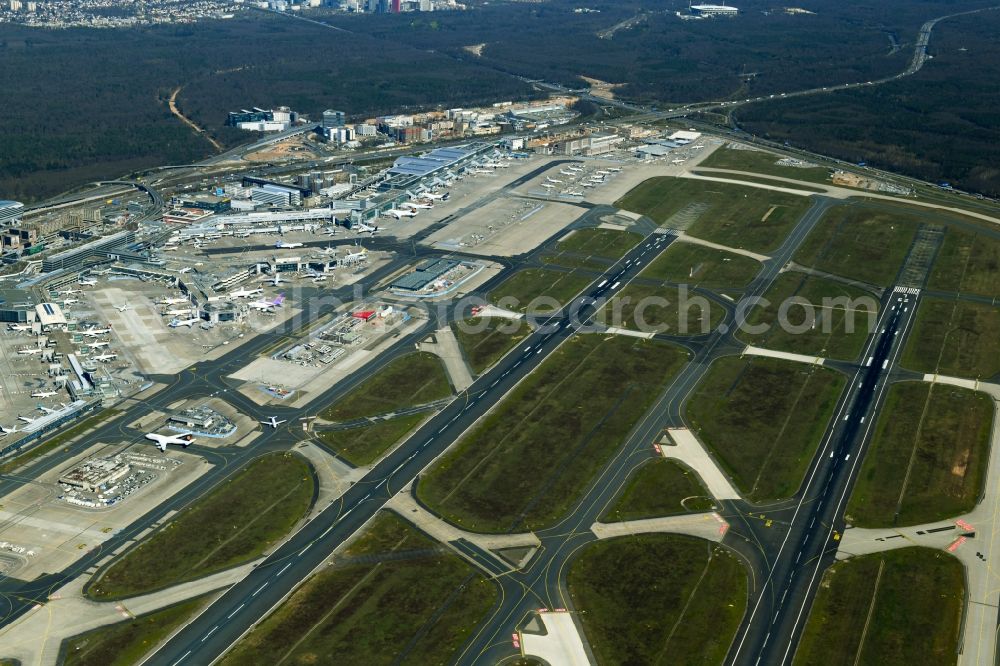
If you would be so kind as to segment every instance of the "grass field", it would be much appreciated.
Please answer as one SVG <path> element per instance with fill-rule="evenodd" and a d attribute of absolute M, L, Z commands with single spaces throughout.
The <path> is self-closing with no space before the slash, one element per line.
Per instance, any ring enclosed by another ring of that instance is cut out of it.
<path fill-rule="evenodd" d="M 690 243 L 674 242 L 641 272 L 642 277 L 709 288 L 741 288 L 747 285 L 761 269 L 761 263 L 748 257 Z"/>
<path fill-rule="evenodd" d="M 665 343 L 621 336 L 577 335 L 556 350 L 426 474 L 417 485 L 417 494 L 426 505 L 465 528 L 482 532 L 502 532 L 509 529 L 537 529 L 559 519 L 618 447 L 664 386 L 687 358 L 684 351 Z"/>
<path fill-rule="evenodd" d="M 993 416 L 993 401 L 985 394 L 951 386 L 918 382 L 906 382 L 892 386 L 878 420 L 876 432 L 865 459 L 846 512 L 849 522 L 860 527 L 886 527 L 917 524 L 955 517 L 973 509 L 982 487 L 989 457 L 989 441 Z"/>
<path fill-rule="evenodd" d="M 633 520 L 713 510 L 714 502 L 696 474 L 674 460 L 655 458 L 644 464 L 632 475 L 618 499 L 600 519 L 605 522 Z"/>
<path fill-rule="evenodd" d="M 334 563 L 307 581 L 270 616 L 244 638 L 221 662 L 224 666 L 295 664 L 361 664 L 374 666 L 394 664 L 447 664 L 492 606 L 497 595 L 496 588 L 461 558 L 448 552 L 391 513 L 379 514 L 363 536 Z"/>
<path fill-rule="evenodd" d="M 789 497 L 799 487 L 807 467 L 816 450 L 844 384 L 844 377 L 831 370 L 773 358 L 725 357 L 715 361 L 687 404 L 686 419 L 730 474 L 743 495 L 754 501 Z"/>
<path fill-rule="evenodd" d="M 601 310 L 599 320 L 608 325 L 632 330 L 661 332 L 681 336 L 696 336 L 708 333 L 719 324 L 725 313 L 723 307 L 695 293 L 685 293 L 681 288 L 664 285 L 659 287 L 647 284 L 631 283 L 620 292 Z"/>
<path fill-rule="evenodd" d="M 669 177 L 647 179 L 614 204 L 619 208 L 646 215 L 661 225 L 668 223 L 675 214 L 696 209 L 696 219 L 688 229 L 691 235 L 732 247 L 748 249 L 765 253 L 778 247 L 811 204 L 811 198 L 776 192 L 760 188 Z"/>
<path fill-rule="evenodd" d="M 355 466 L 364 466 L 373 462 L 429 416 L 428 412 L 401 416 L 386 420 L 379 420 L 363 427 L 332 431 L 316 431 L 317 439 L 325 446 L 329 448 Z"/>
<path fill-rule="evenodd" d="M 87 595 L 100 599 L 119 598 L 133 596 L 204 576 L 254 559 L 287 534 L 306 513 L 311 505 L 315 485 L 309 464 L 301 457 L 288 453 L 272 453 L 258 458 L 178 515 L 165 526 L 122 555 L 87 588 Z"/>
<path fill-rule="evenodd" d="M 988 305 L 961 301 L 947 301 L 928 297 L 921 300 L 914 327 L 909 336 L 902 358 L 902 365 L 915 371 L 988 380 L 995 379 L 1000 370 L 1000 309 Z"/>
<path fill-rule="evenodd" d="M 519 271 L 490 292 L 489 298 L 490 302 L 506 309 L 519 312 L 529 312 L 528 306 L 532 305 L 530 312 L 551 312 L 571 301 L 585 287 L 593 280 L 589 277 L 580 274 L 530 268 Z M 544 298 L 544 302 L 532 303 L 536 299 Z"/>
<path fill-rule="evenodd" d="M 108 409 L 98 413 L 36 445 L 8 460 L 0 465 L 0 474 L 5 474 L 40 457 L 45 454 L 62 446 L 74 438 L 91 430 L 101 423 L 118 415 L 120 410 Z"/>
<path fill-rule="evenodd" d="M 654 534 L 608 540 L 588 545 L 570 565 L 567 579 L 570 594 L 598 663 L 607 666 L 639 664 L 669 664 L 673 666 L 722 664 L 745 610 L 747 601 L 747 571 L 726 549 L 704 540 L 680 535 Z"/>
<path fill-rule="evenodd" d="M 451 395 L 452 391 L 444 366 L 436 356 L 427 352 L 415 352 L 393 360 L 372 377 L 366 380 L 342 399 L 320 412 L 320 417 L 328 421 L 341 422 L 391 412 L 397 409 L 435 401 Z"/>
<path fill-rule="evenodd" d="M 777 350 L 844 360 L 855 360 L 862 351 L 869 333 L 869 326 L 874 327 L 877 320 L 878 299 L 863 290 L 827 279 L 794 272 L 786 272 L 779 275 L 764 296 L 770 304 L 755 307 L 748 316 L 748 327 L 739 333 L 739 337 L 750 344 Z M 811 305 L 808 309 L 792 304 L 791 298 L 804 299 Z M 761 333 L 755 332 L 757 326 L 767 326 Z M 787 303 L 784 319 L 779 315 Z M 781 321 L 786 321 L 790 326 L 782 326 Z M 810 325 L 814 318 L 815 326 Z"/>
<path fill-rule="evenodd" d="M 830 169 L 823 167 L 803 168 L 777 165 L 777 161 L 782 158 L 773 153 L 763 151 L 731 149 L 723 147 L 717 149 L 697 166 L 705 167 L 748 171 L 809 182 L 830 184 Z"/>
<path fill-rule="evenodd" d="M 937 550 L 911 547 L 853 558 L 833 564 L 825 574 L 808 619 L 793 662 L 795 666 L 912 666 L 918 664 L 945 666 L 956 663 L 961 619 L 966 591 L 963 566 L 955 557 Z"/>
<path fill-rule="evenodd" d="M 465 357 L 473 371 L 478 374 L 488 369 L 529 334 L 530 329 L 526 322 L 492 318 L 483 319 L 474 318 L 459 322 L 452 322 L 452 329 L 464 352 Z"/>
<path fill-rule="evenodd" d="M 794 258 L 797 263 L 834 274 L 881 286 L 890 285 L 895 279 L 908 253 L 920 220 L 901 209 L 897 214 L 869 209 L 859 205 L 839 205 L 829 209 L 800 247 Z"/>
<path fill-rule="evenodd" d="M 573 231 L 565 240 L 559 241 L 556 245 L 557 251 L 596 256 L 610 259 L 619 259 L 639 243 L 642 239 L 641 235 L 633 232 L 611 229 L 587 228 Z"/>
<path fill-rule="evenodd" d="M 741 174 L 727 174 L 723 173 L 699 170 L 696 168 L 691 172 L 698 175 L 717 178 L 721 178 L 784 188 L 813 193 L 826 193 L 826 189 L 802 183 L 791 183 L 764 176 L 757 176 Z"/>
<path fill-rule="evenodd" d="M 993 297 L 1000 297 L 1000 241 L 984 234 L 978 234 L 954 227 L 949 227 L 934 264 L 928 283 L 928 288 Z"/>
<path fill-rule="evenodd" d="M 131 666 L 140 662 L 145 655 L 197 612 L 207 601 L 206 596 L 194 599 L 125 621 L 103 627 L 66 639 L 62 646 L 65 656 L 62 666 Z"/>

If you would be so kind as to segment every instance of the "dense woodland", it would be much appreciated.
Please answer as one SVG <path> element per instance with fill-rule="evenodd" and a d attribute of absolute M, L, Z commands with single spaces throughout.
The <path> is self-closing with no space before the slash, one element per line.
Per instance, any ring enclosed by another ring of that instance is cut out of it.
<path fill-rule="evenodd" d="M 390 16 L 314 14 L 340 29 L 253 11 L 234 21 L 125 30 L 42 30 L 0 25 L 0 81 L 6 102 L 0 115 L 0 196 L 32 201 L 90 180 L 159 164 L 182 163 L 212 154 L 212 145 L 177 121 L 166 107 L 170 92 L 180 85 L 179 107 L 227 146 L 249 138 L 223 125 L 227 111 L 240 107 L 285 105 L 314 116 L 327 107 L 342 108 L 356 117 L 433 107 L 461 106 L 538 95 L 534 88 L 512 74 L 582 86 L 581 75 L 623 85 L 617 92 L 624 97 L 659 104 L 724 99 L 873 78 L 905 69 L 919 25 L 927 18 L 984 4 L 982 0 L 893 0 L 874 2 L 815 0 L 796 4 L 816 13 L 792 16 L 759 0 L 740 1 L 741 17 L 732 20 L 680 21 L 673 12 L 687 6 L 679 0 L 596 0 L 585 4 L 601 12 L 575 14 L 578 2 L 551 0 L 540 3 L 481 3 L 468 11 Z M 995 187 L 996 105 L 997 19 L 942 23 L 931 44 L 938 56 L 920 75 L 889 87 L 746 109 L 739 119 L 752 127 L 803 145 L 973 187 Z M 464 48 L 484 44 L 479 57 Z M 633 18 L 625 29 L 610 29 Z M 956 51 L 963 39 L 970 50 Z"/>
<path fill-rule="evenodd" d="M 918 74 L 884 86 L 754 106 L 738 112 L 738 119 L 743 128 L 773 139 L 853 161 L 864 161 L 869 164 L 996 197 L 1000 195 L 1000 73 L 1000 10 L 943 22 L 935 28 L 930 51 L 934 56 Z"/>

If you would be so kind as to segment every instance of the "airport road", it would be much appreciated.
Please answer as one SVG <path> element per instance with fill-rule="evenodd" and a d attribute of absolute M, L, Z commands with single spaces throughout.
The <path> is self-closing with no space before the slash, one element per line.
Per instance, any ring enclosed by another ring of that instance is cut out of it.
<path fill-rule="evenodd" d="M 862 361 L 835 410 L 834 416 L 795 504 L 784 511 L 769 511 L 768 517 L 787 525 L 784 533 L 774 529 L 771 538 L 761 537 L 773 554 L 760 595 L 751 598 L 749 611 L 738 633 L 727 663 L 738 665 L 781 665 L 789 663 L 824 570 L 833 562 L 838 540 L 844 529 L 843 510 L 879 412 L 893 371 L 913 321 L 918 297 L 915 290 L 906 291 L 894 290 L 884 297 L 878 324 L 866 347 Z"/>
<path fill-rule="evenodd" d="M 540 321 L 540 326 L 490 370 L 479 378 L 466 392 L 422 426 L 408 440 L 373 467 L 363 480 L 350 488 L 342 497 L 307 524 L 271 555 L 246 578 L 224 594 L 145 662 L 152 665 L 208 664 L 222 654 L 312 572 L 342 543 L 370 520 L 396 492 L 407 485 L 522 379 L 536 367 L 555 349 L 588 321 L 594 310 L 593 299 L 611 296 L 640 271 L 642 266 L 668 246 L 673 237 L 661 232 L 649 236 L 612 267 L 586 291 L 586 296 L 556 315 Z"/>

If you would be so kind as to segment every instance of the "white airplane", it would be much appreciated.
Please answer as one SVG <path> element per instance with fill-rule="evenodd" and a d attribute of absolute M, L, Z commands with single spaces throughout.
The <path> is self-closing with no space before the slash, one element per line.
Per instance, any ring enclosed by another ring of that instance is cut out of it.
<path fill-rule="evenodd" d="M 421 209 L 426 209 L 428 210 L 434 207 L 432 205 L 418 202 L 406 202 L 400 205 L 410 209 L 416 210 Z"/>
<path fill-rule="evenodd" d="M 595 172 L 595 173 L 601 176 L 605 176 L 609 174 L 611 172 L 604 170 L 599 170 Z"/>
<path fill-rule="evenodd" d="M 58 410 L 46 407 L 46 406 L 40 404 L 36 407 L 46 415 L 55 414 Z"/>
<path fill-rule="evenodd" d="M 169 444 L 179 445 L 185 448 L 189 446 L 194 441 L 194 437 L 190 434 L 184 435 L 162 435 L 154 433 L 149 433 L 144 436 L 154 442 L 161 452 L 165 452 Z"/>
<path fill-rule="evenodd" d="M 104 329 L 99 329 L 95 328 L 83 331 L 79 331 L 79 335 L 90 337 L 95 337 L 110 334 L 112 330 L 110 326 Z"/>
<path fill-rule="evenodd" d="M 68 306 L 79 303 L 79 299 L 73 299 L 69 298 L 71 299 L 65 299 L 61 302 L 63 306 Z"/>
<path fill-rule="evenodd" d="M 9 324 L 8 329 L 10 331 L 28 331 L 32 330 L 33 326 L 32 324 Z"/>
<path fill-rule="evenodd" d="M 119 306 L 115 306 L 118 311 L 120 312 L 124 312 L 132 309 L 132 306 L 126 302 L 126 303 L 123 304 Z"/>
<path fill-rule="evenodd" d="M 581 191 L 576 191 L 570 190 L 565 193 L 569 196 L 584 196 L 584 193 Z"/>
<path fill-rule="evenodd" d="M 271 286 L 276 287 L 280 286 L 283 282 L 282 278 L 281 273 L 276 272 L 274 276 L 270 280 Z"/>
<path fill-rule="evenodd" d="M 672 160 L 671 164 L 678 164 L 676 165 L 684 164 L 686 160 L 680 159 L 679 159 Z"/>
<path fill-rule="evenodd" d="M 227 293 L 227 296 L 232 299 L 235 298 L 244 298 L 254 296 L 263 292 L 263 289 L 258 288 L 254 289 L 247 289 L 242 287 L 235 291 Z"/>
<path fill-rule="evenodd" d="M 556 184 L 561 184 L 564 182 L 561 180 L 552 178 L 547 176 L 545 181 L 551 183 Z"/>
<path fill-rule="evenodd" d="M 699 149 L 703 149 L 704 147 L 704 145 L 700 144 L 692 147 L 692 148 L 696 150 Z"/>
<path fill-rule="evenodd" d="M 172 305 L 182 303 L 189 302 L 189 299 L 184 297 L 166 297 L 156 302 L 160 305 Z"/>
<path fill-rule="evenodd" d="M 350 265 L 358 263 L 367 259 L 367 252 L 363 247 L 357 252 L 353 253 L 349 253 L 340 260 L 341 265 Z"/>
<path fill-rule="evenodd" d="M 324 282 L 328 279 L 328 275 L 315 275 L 317 276 L 313 277 L 311 281 L 315 284 Z"/>
<path fill-rule="evenodd" d="M 277 428 L 281 424 L 286 422 L 288 420 L 278 420 L 275 416 L 271 416 L 268 420 L 260 421 L 262 424 L 271 426 L 273 428 Z"/>
<path fill-rule="evenodd" d="M 91 357 L 91 360 L 106 362 L 117 359 L 118 355 L 114 353 L 107 353 Z"/>
<path fill-rule="evenodd" d="M 200 321 L 200 319 L 196 317 L 186 319 L 175 319 L 170 322 L 169 325 L 172 328 L 177 328 L 181 326 L 185 326 L 189 328 Z"/>
<path fill-rule="evenodd" d="M 574 166 L 568 166 L 567 169 L 572 172 L 577 173 L 581 172 L 584 170 L 582 167 Z"/>
<path fill-rule="evenodd" d="M 294 242 L 278 241 L 275 246 L 276 248 L 283 249 L 293 249 L 303 247 L 304 244 L 300 242 Z"/>
<path fill-rule="evenodd" d="M 610 167 L 606 170 L 610 171 L 608 172 L 617 173 L 621 171 L 621 168 L 615 167 Z"/>
<path fill-rule="evenodd" d="M 51 391 L 42 390 L 31 393 L 31 398 L 46 398 L 54 396 L 59 393 L 56 391 Z"/>
<path fill-rule="evenodd" d="M 281 294 L 272 301 L 260 300 L 249 303 L 249 307 L 253 308 L 260 311 L 265 311 L 275 307 L 280 307 L 285 299 L 284 294 Z"/>
<path fill-rule="evenodd" d="M 335 256 L 338 252 L 337 248 L 330 246 L 326 246 L 328 247 L 317 250 L 318 254 L 326 256 Z"/>
<path fill-rule="evenodd" d="M 32 423 L 37 419 L 29 418 L 31 417 L 21 416 L 19 414 L 18 418 L 23 421 L 27 423 Z"/>
<path fill-rule="evenodd" d="M 575 176 L 577 172 L 565 170 L 560 170 L 559 174 L 570 176 Z"/>
<path fill-rule="evenodd" d="M 0 437 L 2 437 L 19 432 L 17 428 L 16 424 L 10 428 L 0 425 Z"/>
<path fill-rule="evenodd" d="M 41 353 L 45 350 L 41 348 L 28 348 L 17 351 L 19 355 L 32 355 Z"/>
<path fill-rule="evenodd" d="M 80 294 L 84 293 L 83 290 L 79 289 L 70 289 L 59 292 L 61 295 L 66 296 L 76 294 Z"/>
<path fill-rule="evenodd" d="M 554 189 L 555 187 L 554 185 L 546 183 L 545 183 L 541 185 L 543 186 L 542 187 L 547 189 L 548 190 Z"/>
<path fill-rule="evenodd" d="M 428 199 L 433 200 L 441 200 L 443 201 L 449 199 L 450 193 L 439 194 L 432 192 L 424 192 L 421 196 Z"/>
<path fill-rule="evenodd" d="M 85 286 L 96 286 L 97 281 L 92 279 L 84 279 L 82 278 L 78 280 L 78 284 Z"/>
<path fill-rule="evenodd" d="M 417 214 L 417 212 L 413 210 L 405 210 L 393 209 L 385 212 L 384 215 L 394 217 L 395 219 L 399 220 L 405 217 L 415 217 Z"/>
<path fill-rule="evenodd" d="M 189 272 L 193 271 L 193 267 L 187 267 L 180 269 L 178 272 L 181 274 L 189 273 Z"/>
<path fill-rule="evenodd" d="M 367 232 L 373 235 L 378 232 L 378 225 L 374 226 L 361 222 L 357 228 L 357 233 L 363 233 Z"/>
<path fill-rule="evenodd" d="M 98 349 L 104 347 L 110 346 L 110 341 L 98 341 L 94 342 L 86 343 L 83 345 L 92 349 Z"/>
<path fill-rule="evenodd" d="M 182 316 L 189 315 L 191 311 L 190 307 L 189 309 L 175 309 L 167 310 L 162 313 L 164 317 L 165 316 L 177 317 Z"/>

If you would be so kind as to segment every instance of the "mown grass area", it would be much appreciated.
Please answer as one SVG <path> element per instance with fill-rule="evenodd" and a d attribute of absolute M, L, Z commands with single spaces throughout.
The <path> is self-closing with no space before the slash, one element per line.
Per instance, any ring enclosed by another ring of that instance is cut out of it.
<path fill-rule="evenodd" d="M 886 286 L 893 283 L 909 251 L 921 220 L 901 209 L 897 213 L 870 209 L 860 205 L 845 204 L 830 208 L 800 247 L 793 258 L 797 263 L 834 274 L 880 286 Z"/>
<path fill-rule="evenodd" d="M 747 571 L 725 548 L 708 541 L 683 535 L 651 534 L 602 541 L 586 546 L 570 564 L 568 582 L 570 594 L 598 663 L 605 665 L 652 664 L 659 663 L 680 666 L 722 664 L 747 605 Z"/>
<path fill-rule="evenodd" d="M 921 299 L 914 324 L 902 356 L 902 364 L 907 368 L 921 372 L 988 380 L 995 379 L 1000 371 L 1000 309 L 989 305 L 964 301 L 953 301 L 927 297 Z"/>
<path fill-rule="evenodd" d="M 760 262 L 745 256 L 690 243 L 674 242 L 639 274 L 643 277 L 709 288 L 740 288 L 746 286 L 762 268 Z"/>
<path fill-rule="evenodd" d="M 763 176 L 759 176 L 740 174 L 730 174 L 708 171 L 702 171 L 697 169 L 692 170 L 693 174 L 710 177 L 722 178 L 750 183 L 755 183 L 813 193 L 826 193 L 826 189 L 802 183 L 792 183 Z"/>
<path fill-rule="evenodd" d="M 715 504 L 695 473 L 676 461 L 663 458 L 656 458 L 644 464 L 632 475 L 618 499 L 600 519 L 604 522 L 633 520 L 713 510 Z"/>
<path fill-rule="evenodd" d="M 221 662 L 225 666 L 292 664 L 443 664 L 450 663 L 473 629 L 486 616 L 497 596 L 496 588 L 461 558 L 448 552 L 389 512 L 378 515 L 364 535 L 330 566 L 308 580 L 270 616 L 243 638 Z"/>
<path fill-rule="evenodd" d="M 811 198 L 746 186 L 669 177 L 658 177 L 643 182 L 614 204 L 619 208 L 646 215 L 661 225 L 667 223 L 675 213 L 694 210 L 695 220 L 687 230 L 691 235 L 732 247 L 747 249 L 765 253 L 778 247 L 811 204 Z"/>
<path fill-rule="evenodd" d="M 571 301 L 592 281 L 591 277 L 577 273 L 529 268 L 517 272 L 489 293 L 490 302 L 500 307 L 517 312 L 553 312 Z"/>
<path fill-rule="evenodd" d="M 61 648 L 64 655 L 63 666 L 132 666 L 141 662 L 143 657 L 199 611 L 208 601 L 207 597 L 199 597 L 166 608 L 121 622 L 106 626 L 66 639 Z"/>
<path fill-rule="evenodd" d="M 317 440 L 355 466 L 362 466 L 370 464 L 376 460 L 428 417 L 430 412 L 399 416 L 385 420 L 379 420 L 361 427 L 335 431 L 325 430 L 316 432 Z"/>
<path fill-rule="evenodd" d="M 556 247 L 558 251 L 597 256 L 610 259 L 619 259 L 635 246 L 642 240 L 642 236 L 636 233 L 622 230 L 594 228 L 586 228 L 573 231 L 568 237 L 556 243 Z"/>
<path fill-rule="evenodd" d="M 725 314 L 724 307 L 696 293 L 687 291 L 685 286 L 657 286 L 640 283 L 632 283 L 625 287 L 604 306 L 599 314 L 599 320 L 607 325 L 636 331 L 664 333 L 680 336 L 697 336 L 709 333 L 721 322 Z"/>
<path fill-rule="evenodd" d="M 0 464 L 0 474 L 6 474 L 64 445 L 74 438 L 96 428 L 99 424 L 120 414 L 121 410 L 107 409 L 45 440 L 22 453 Z"/>
<path fill-rule="evenodd" d="M 462 527 L 481 532 L 502 532 L 508 529 L 539 529 L 561 518 L 590 481 L 616 451 L 627 434 L 687 358 L 685 351 L 665 343 L 621 336 L 611 337 L 590 334 L 575 336 L 558 348 L 467 435 L 422 477 L 417 486 L 418 496 L 425 504 Z"/>
<path fill-rule="evenodd" d="M 339 422 L 388 413 L 398 409 L 442 399 L 452 394 L 452 389 L 443 365 L 438 357 L 428 352 L 416 352 L 395 359 L 338 401 L 320 412 L 319 417 L 328 421 Z"/>
<path fill-rule="evenodd" d="M 698 166 L 705 167 L 748 171 L 809 182 L 830 184 L 831 180 L 830 176 L 831 170 L 824 167 L 804 167 L 782 166 L 777 164 L 781 156 L 765 151 L 732 149 L 723 147 L 717 149 L 701 162 Z"/>
<path fill-rule="evenodd" d="M 453 322 L 451 326 L 458 341 L 473 372 L 480 374 L 493 365 L 530 333 L 530 326 L 524 321 L 509 320 L 498 318 L 473 318 L 458 322 Z"/>
<path fill-rule="evenodd" d="M 1000 297 L 1000 241 L 985 234 L 978 234 L 952 226 L 947 228 L 943 243 L 940 248 L 928 281 L 928 288 L 954 292 L 967 293 L 988 297 Z"/>
<path fill-rule="evenodd" d="M 796 491 L 817 448 L 845 382 L 844 378 L 833 370 L 779 359 L 759 357 L 726 357 L 716 360 L 687 403 L 686 420 L 730 474 L 741 493 L 753 502 L 788 497 Z"/>
<path fill-rule="evenodd" d="M 966 587 L 963 565 L 956 558 L 939 550 L 911 547 L 835 562 L 825 574 L 806 624 L 793 662 L 795 666 L 911 666 L 915 664 L 946 666 L 957 662 L 959 637 Z"/>
<path fill-rule="evenodd" d="M 87 587 L 87 595 L 102 600 L 134 596 L 200 577 L 244 563 L 257 557 L 290 532 L 311 506 L 315 485 L 311 468 L 306 459 L 291 453 L 272 453 L 258 458 L 189 507 L 180 512 L 166 525 L 120 556 Z"/>
<path fill-rule="evenodd" d="M 852 524 L 863 527 L 884 527 L 919 524 L 955 517 L 973 509 L 982 489 L 990 452 L 990 436 L 993 418 L 993 400 L 984 393 L 946 385 L 906 381 L 892 386 L 878 420 L 876 432 L 866 455 L 846 512 L 847 518 Z"/>
<path fill-rule="evenodd" d="M 870 331 L 876 325 L 879 300 L 870 293 L 855 287 L 827 279 L 794 272 L 786 272 L 779 275 L 763 297 L 768 301 L 757 306 L 749 314 L 746 327 L 738 334 L 741 339 L 752 345 L 778 350 L 843 360 L 854 360 L 861 354 Z M 803 304 L 798 305 L 791 298 Z"/>

